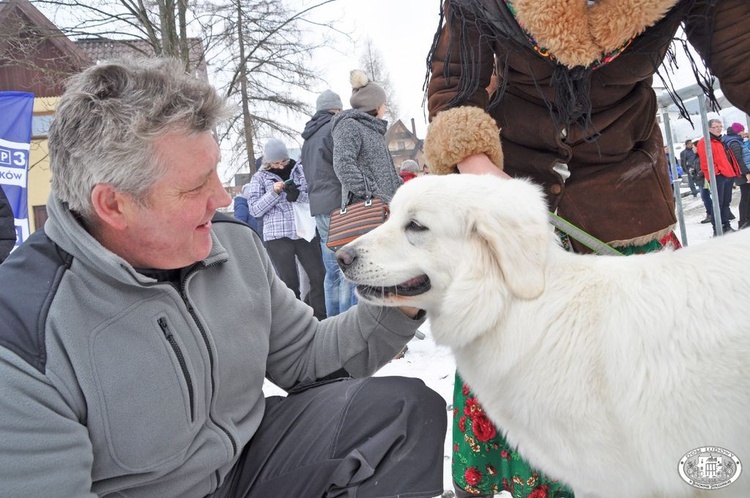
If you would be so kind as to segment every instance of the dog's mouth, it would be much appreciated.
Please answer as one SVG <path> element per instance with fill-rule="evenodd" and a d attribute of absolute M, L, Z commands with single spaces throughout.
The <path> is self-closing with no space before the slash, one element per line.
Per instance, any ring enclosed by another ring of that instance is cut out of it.
<path fill-rule="evenodd" d="M 364 285 L 357 285 L 357 289 L 363 297 L 382 298 L 400 296 L 407 297 L 420 295 L 430 290 L 431 286 L 429 278 L 425 275 L 421 275 L 394 286 L 383 287 Z"/>

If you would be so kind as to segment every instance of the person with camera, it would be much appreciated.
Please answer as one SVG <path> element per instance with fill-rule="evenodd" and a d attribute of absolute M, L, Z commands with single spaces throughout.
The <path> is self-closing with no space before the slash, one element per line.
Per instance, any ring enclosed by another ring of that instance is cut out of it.
<path fill-rule="evenodd" d="M 253 176 L 248 189 L 248 201 L 250 214 L 255 217 L 263 217 L 263 236 L 269 255 L 277 270 L 279 276 L 294 293 L 300 299 L 300 280 L 295 259 L 299 260 L 310 281 L 309 303 L 318 319 L 327 318 L 324 293 L 325 268 L 323 264 L 319 238 L 317 234 L 310 242 L 298 235 L 292 202 L 308 202 L 307 185 L 302 166 L 290 157 L 286 146 L 280 139 L 270 138 L 265 145 L 262 166 Z"/>

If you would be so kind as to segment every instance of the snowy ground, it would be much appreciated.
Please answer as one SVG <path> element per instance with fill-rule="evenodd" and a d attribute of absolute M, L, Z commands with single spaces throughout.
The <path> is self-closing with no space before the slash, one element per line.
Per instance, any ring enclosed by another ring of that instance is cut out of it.
<path fill-rule="evenodd" d="M 450 468 L 451 460 L 451 424 L 452 398 L 455 369 L 455 364 L 450 352 L 447 348 L 437 346 L 431 336 L 428 322 L 419 329 L 427 336 L 423 340 L 413 339 L 409 344 L 409 350 L 402 359 L 392 361 L 378 372 L 377 376 L 386 376 L 395 375 L 421 378 L 426 384 L 444 397 L 448 405 L 448 432 L 445 443 L 444 464 L 444 486 L 447 491 L 452 489 Z M 699 196 L 694 198 L 684 185 L 682 201 L 685 223 L 685 231 L 688 246 L 702 243 L 710 239 L 712 235 L 711 225 L 699 223 L 705 216 L 705 210 Z M 732 209 L 736 217 L 740 190 L 735 189 L 733 194 Z M 678 224 L 677 235 L 681 242 L 684 240 Z M 733 228 L 737 229 L 737 220 L 730 222 Z M 509 497 L 507 492 L 498 496 Z"/>

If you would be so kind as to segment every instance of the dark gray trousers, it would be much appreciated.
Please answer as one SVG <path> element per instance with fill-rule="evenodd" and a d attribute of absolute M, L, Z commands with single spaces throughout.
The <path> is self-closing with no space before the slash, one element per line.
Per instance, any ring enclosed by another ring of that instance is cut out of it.
<path fill-rule="evenodd" d="M 268 397 L 264 418 L 256 434 L 244 449 L 238 462 L 213 497 L 236 498 L 406 497 L 410 498 L 439 496 L 442 492 L 443 454 L 447 417 L 445 400 L 418 379 L 399 377 L 375 377 L 371 378 L 328 382 L 285 397 Z"/>

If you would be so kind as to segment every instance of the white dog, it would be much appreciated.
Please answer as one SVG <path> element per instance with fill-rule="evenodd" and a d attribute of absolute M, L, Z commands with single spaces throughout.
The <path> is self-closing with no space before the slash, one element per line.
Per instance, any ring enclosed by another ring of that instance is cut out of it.
<path fill-rule="evenodd" d="M 339 250 L 337 256 L 345 275 L 357 285 L 361 299 L 379 304 L 425 308 L 436 343 L 451 347 L 460 373 L 476 394 L 489 415 L 532 464 L 570 485 L 578 497 L 648 497 L 750 497 L 750 469 L 723 490 L 701 491 L 685 483 L 678 472 L 682 457 L 691 450 L 709 445 L 723 448 L 750 464 L 750 230 L 724 236 L 694 247 L 630 257 L 571 254 L 560 247 L 550 227 L 541 189 L 524 180 L 504 180 L 490 176 L 451 175 L 419 178 L 399 188 L 392 202 L 390 218 L 384 225 Z M 702 306 L 689 306 L 698 296 Z"/>

